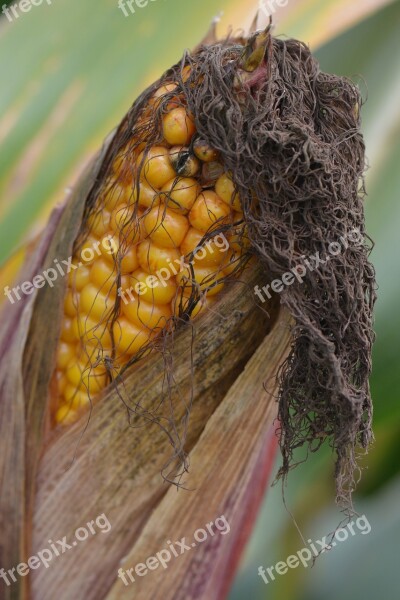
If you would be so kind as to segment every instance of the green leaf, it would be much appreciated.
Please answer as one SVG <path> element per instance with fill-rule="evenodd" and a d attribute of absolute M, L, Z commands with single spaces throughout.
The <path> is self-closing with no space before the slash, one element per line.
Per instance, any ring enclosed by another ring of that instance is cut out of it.
<path fill-rule="evenodd" d="M 185 48 L 195 46 L 208 30 L 211 21 L 217 12 L 229 5 L 229 0 L 221 0 L 216 8 L 214 0 L 205 0 L 200 3 L 189 3 L 183 0 L 157 0 L 126 18 L 114 0 L 58 0 L 36 7 L 10 24 L 3 15 L 0 22 L 0 77 L 3 84 L 0 100 L 0 261 L 4 260 L 18 244 L 43 211 L 48 215 L 50 206 L 63 199 L 66 187 L 73 184 L 87 159 L 99 148 L 104 138 L 119 121 L 142 89 L 181 57 Z"/>

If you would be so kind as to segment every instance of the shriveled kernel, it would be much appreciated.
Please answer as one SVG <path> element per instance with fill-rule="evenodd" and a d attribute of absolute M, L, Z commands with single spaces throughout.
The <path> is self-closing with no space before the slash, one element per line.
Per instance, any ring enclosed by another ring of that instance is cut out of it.
<path fill-rule="evenodd" d="M 163 134 L 166 141 L 172 145 L 188 145 L 196 129 L 193 121 L 186 111 L 185 107 L 178 107 L 165 114 L 163 118 Z"/>
<path fill-rule="evenodd" d="M 142 152 L 139 156 L 137 162 L 137 166 L 140 170 L 140 180 L 157 189 L 161 189 L 164 185 L 176 175 L 170 161 L 169 153 L 168 149 L 162 146 L 154 146 L 145 154 Z M 141 165 L 144 158 L 143 167 Z"/>
<path fill-rule="evenodd" d="M 214 149 L 202 138 L 198 136 L 193 144 L 193 150 L 196 156 L 200 160 L 204 162 L 209 162 L 218 160 L 218 152 Z"/>
<path fill-rule="evenodd" d="M 175 277 L 164 278 L 160 278 L 155 275 L 150 275 L 144 271 L 140 270 L 136 270 L 130 278 L 132 290 L 142 299 L 150 303 L 157 304 L 168 304 L 172 299 L 176 293 L 177 287 Z"/>
<path fill-rule="evenodd" d="M 212 161 L 207 163 L 204 163 L 202 167 L 201 182 L 204 187 L 210 187 L 214 186 L 216 182 L 223 172 L 224 168 L 222 164 L 216 161 Z"/>
<path fill-rule="evenodd" d="M 227 222 L 227 218 L 231 213 L 230 208 L 219 197 L 216 193 L 210 190 L 208 190 L 201 193 L 196 200 L 189 214 L 189 220 L 191 225 L 198 230 L 205 232 L 210 230 L 213 226 L 222 224 Z"/>
<path fill-rule="evenodd" d="M 219 178 L 216 183 L 215 187 L 215 191 L 220 198 L 227 204 L 232 207 L 236 211 L 241 211 L 241 204 L 239 195 L 236 190 L 234 183 L 229 173 L 223 173 Z"/>
<path fill-rule="evenodd" d="M 183 240 L 189 227 L 188 220 L 182 215 L 161 205 L 152 209 L 144 218 L 144 226 L 147 233 L 155 244 L 163 247 L 174 248 L 178 247 Z"/>
<path fill-rule="evenodd" d="M 197 181 L 193 178 L 179 177 L 168 182 L 162 189 L 162 193 L 160 196 L 161 200 L 166 204 L 168 208 L 182 214 L 188 214 L 194 203 L 201 189 Z"/>
<path fill-rule="evenodd" d="M 134 295 L 134 300 L 127 304 L 123 304 L 123 312 L 127 319 L 135 324 L 139 327 L 145 327 L 151 329 L 161 329 L 165 327 L 169 318 L 171 317 L 172 313 L 170 305 L 162 305 L 144 301 L 141 297 Z"/>
<path fill-rule="evenodd" d="M 171 276 L 175 275 L 175 272 L 179 271 L 180 263 L 180 252 L 174 248 L 159 247 L 150 240 L 144 240 L 138 247 L 137 254 L 140 267 L 145 271 L 151 274 L 154 274 L 161 269 L 167 269 L 171 272 Z"/>
<path fill-rule="evenodd" d="M 199 173 L 201 164 L 198 158 L 190 151 L 188 147 L 182 146 L 174 146 L 170 151 L 170 156 L 171 162 L 177 174 L 183 177 L 193 177 Z"/>
<path fill-rule="evenodd" d="M 185 237 L 181 245 L 182 254 L 186 256 L 194 253 L 192 257 L 197 263 L 201 263 L 201 266 L 212 266 L 221 264 L 225 257 L 229 246 L 226 238 L 220 234 L 216 235 L 217 241 L 212 238 L 204 240 L 204 233 L 192 227 L 191 227 Z"/>
<path fill-rule="evenodd" d="M 111 312 L 115 305 L 115 294 L 106 292 L 99 290 L 96 286 L 90 283 L 81 291 L 80 298 L 80 308 L 83 313 L 95 319 L 101 319 L 111 314 Z"/>
<path fill-rule="evenodd" d="M 144 347 L 150 341 L 154 334 L 136 325 L 126 318 L 121 316 L 114 324 L 113 329 L 114 337 L 117 350 L 120 353 L 127 353 L 132 356 Z"/>

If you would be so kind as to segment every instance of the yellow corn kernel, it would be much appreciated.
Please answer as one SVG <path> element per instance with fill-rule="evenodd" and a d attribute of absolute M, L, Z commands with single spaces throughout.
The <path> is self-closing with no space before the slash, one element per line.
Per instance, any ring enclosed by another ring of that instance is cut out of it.
<path fill-rule="evenodd" d="M 162 146 L 154 146 L 147 152 L 145 157 L 143 151 L 139 156 L 137 162 L 137 167 L 141 169 L 139 178 L 153 188 L 160 189 L 170 180 L 176 175 L 171 163 L 168 149 Z M 144 158 L 144 163 L 142 167 L 141 166 Z"/>
<path fill-rule="evenodd" d="M 76 387 L 70 383 L 68 383 L 65 388 L 63 396 L 67 405 L 74 411 L 81 411 L 84 409 L 91 407 L 91 401 L 87 389 L 80 389 Z"/>
<path fill-rule="evenodd" d="M 198 183 L 195 179 L 186 177 L 178 177 L 180 178 L 175 178 L 167 183 L 162 189 L 162 193 L 160 196 L 161 200 L 164 201 L 168 208 L 185 215 L 188 214 L 201 190 L 201 189 Z"/>
<path fill-rule="evenodd" d="M 124 274 L 132 273 L 134 271 L 139 267 L 139 262 L 137 256 L 137 246 L 131 246 L 128 250 L 123 253 L 120 264 L 121 273 Z"/>
<path fill-rule="evenodd" d="M 72 317 L 76 316 L 78 308 L 78 296 L 76 292 L 74 292 L 70 289 L 69 289 L 65 298 L 64 303 L 64 312 L 68 317 Z"/>
<path fill-rule="evenodd" d="M 161 205 L 152 209 L 144 218 L 144 226 L 147 233 L 155 244 L 163 247 L 172 248 L 177 248 L 183 240 L 189 227 L 188 221 L 184 216 Z"/>
<path fill-rule="evenodd" d="M 127 289 L 131 286 L 130 279 L 130 275 L 126 274 L 125 274 L 121 276 L 121 282 L 120 289 L 123 290 Z"/>
<path fill-rule="evenodd" d="M 87 363 L 92 365 L 99 364 L 104 364 L 104 359 L 111 357 L 112 353 L 111 348 L 103 348 L 98 345 L 88 344 L 83 348 L 81 348 L 79 354 L 79 358 L 82 362 Z"/>
<path fill-rule="evenodd" d="M 115 305 L 115 294 L 99 290 L 96 286 L 90 283 L 81 291 L 79 302 L 80 310 L 85 314 L 92 318 L 100 320 L 110 315 Z"/>
<path fill-rule="evenodd" d="M 160 199 L 158 190 L 153 189 L 152 187 L 143 181 L 141 181 L 138 190 L 136 184 L 134 185 L 133 190 L 133 201 L 138 203 L 139 206 L 143 208 L 152 208 L 160 203 Z"/>
<path fill-rule="evenodd" d="M 121 316 L 114 324 L 113 328 L 114 338 L 117 350 L 120 353 L 127 353 L 132 356 L 140 350 L 149 342 L 153 335 L 149 330 L 139 327 L 126 318 Z"/>
<path fill-rule="evenodd" d="M 239 269 L 242 263 L 242 253 L 238 252 L 233 252 L 231 251 L 221 265 L 221 269 L 222 268 L 226 276 L 230 275 Z"/>
<path fill-rule="evenodd" d="M 65 375 L 64 370 L 64 365 L 62 368 L 63 370 L 57 370 L 55 373 L 55 377 L 57 385 L 57 389 L 58 393 L 62 395 L 68 382 Z M 65 366 L 67 366 L 67 362 Z"/>
<path fill-rule="evenodd" d="M 104 320 L 101 322 L 91 317 L 89 317 L 85 314 L 80 314 L 72 320 L 72 327 L 76 340 L 80 340 L 80 342 L 83 346 L 90 345 L 96 347 L 110 349 L 112 348 L 111 336 L 107 326 Z"/>
<path fill-rule="evenodd" d="M 103 210 L 100 212 L 95 212 L 89 216 L 88 221 L 88 226 L 92 234 L 99 238 L 106 234 L 109 229 L 110 223 L 111 214 L 107 210 Z"/>
<path fill-rule="evenodd" d="M 201 193 L 196 200 L 189 214 L 189 220 L 191 225 L 195 228 L 203 232 L 209 231 L 213 226 L 217 225 L 217 226 L 227 222 L 228 218 L 231 213 L 230 209 L 225 202 L 223 202 L 215 192 L 208 190 Z"/>
<path fill-rule="evenodd" d="M 155 273 L 161 269 L 166 269 L 170 270 L 172 276 L 180 269 L 180 252 L 174 248 L 167 248 L 159 247 L 150 240 L 145 240 L 138 246 L 137 255 L 141 269 L 151 274 Z"/>
<path fill-rule="evenodd" d="M 131 290 L 134 292 L 147 302 L 154 304 L 168 304 L 176 294 L 177 287 L 176 284 L 175 277 L 171 277 L 167 279 L 161 279 L 155 275 L 151 275 L 140 269 L 135 271 L 130 278 L 131 286 Z"/>
<path fill-rule="evenodd" d="M 129 243 L 125 239 L 123 233 L 121 241 L 118 234 L 115 234 L 108 239 L 108 243 L 103 245 L 101 248 L 101 253 L 103 257 L 109 264 L 113 265 L 117 264 L 119 260 L 127 257 L 124 264 L 124 268 L 126 268 L 133 258 L 133 254 L 129 255 L 129 250 L 136 247 L 131 244 L 139 244 L 146 236 L 142 220 L 140 223 L 134 223 L 132 230 L 132 237 L 134 241 Z"/>
<path fill-rule="evenodd" d="M 75 332 L 72 326 L 72 322 L 73 322 L 71 318 L 65 317 L 62 325 L 61 334 L 61 340 L 68 343 L 74 343 L 80 339 L 76 337 Z"/>
<path fill-rule="evenodd" d="M 71 425 L 77 421 L 79 417 L 78 411 L 72 409 L 66 404 L 61 404 L 56 413 L 54 419 L 55 423 L 65 425 L 63 426 Z"/>
<path fill-rule="evenodd" d="M 129 142 L 121 149 L 114 160 L 112 168 L 115 176 L 114 178 L 120 185 L 129 185 L 131 183 L 136 171 L 136 162 L 138 155 L 146 146 L 144 139 L 141 143 L 133 145 Z M 141 118 L 141 126 L 145 125 L 145 121 Z M 143 137 L 144 131 L 142 131 L 141 137 Z"/>
<path fill-rule="evenodd" d="M 184 107 L 177 107 L 163 116 L 163 134 L 166 141 L 172 145 L 188 145 L 196 129 L 193 120 L 188 114 Z"/>
<path fill-rule="evenodd" d="M 76 355 L 76 343 L 69 343 L 62 341 L 59 344 L 57 351 L 57 368 L 61 370 L 65 369 L 69 363 L 73 360 Z"/>
<path fill-rule="evenodd" d="M 91 267 L 89 279 L 92 284 L 100 291 L 104 293 L 107 293 L 112 290 L 116 293 L 116 284 L 118 271 L 116 265 L 109 262 L 102 258 L 99 258 Z"/>
<path fill-rule="evenodd" d="M 122 310 L 126 318 L 140 328 L 161 329 L 165 327 L 169 318 L 171 317 L 172 313 L 170 305 L 162 305 L 144 301 L 141 297 L 134 295 L 134 299 L 127 304 L 122 303 Z"/>
<path fill-rule="evenodd" d="M 101 246 L 101 241 L 92 235 L 90 235 L 80 248 L 78 253 L 78 257 L 82 265 L 77 266 L 79 270 L 83 264 L 87 266 L 91 265 L 99 254 Z"/>
<path fill-rule="evenodd" d="M 100 206 L 105 210 L 111 213 L 119 204 L 130 204 L 132 197 L 132 190 L 130 185 L 121 183 L 117 183 L 113 182 L 112 184 L 108 184 L 105 191 L 100 199 Z"/>
<path fill-rule="evenodd" d="M 79 361 L 75 361 L 66 369 L 66 376 L 69 382 L 74 386 L 75 390 L 79 389 L 83 391 L 87 391 L 89 393 L 96 393 L 102 390 L 106 384 L 107 374 L 104 366 L 100 365 L 96 367 L 91 366 L 90 364 L 86 364 Z"/>
<path fill-rule="evenodd" d="M 177 284 L 183 288 L 183 294 L 186 296 L 192 295 L 193 288 L 199 292 L 207 292 L 207 296 L 213 296 L 219 293 L 223 289 L 224 285 L 223 279 L 225 275 L 222 270 L 211 267 L 201 267 L 197 265 L 193 265 L 193 276 L 192 274 L 192 270 L 187 268 L 177 275 Z"/>
<path fill-rule="evenodd" d="M 236 190 L 230 174 L 228 173 L 223 173 L 216 182 L 215 187 L 215 191 L 222 200 L 236 211 L 241 211 L 241 203 L 239 195 Z"/>
<path fill-rule="evenodd" d="M 68 283 L 71 289 L 75 291 L 79 291 L 83 289 L 83 288 L 90 280 L 90 270 L 91 270 L 89 266 L 81 265 L 79 268 L 71 271 L 68 276 Z"/>
<path fill-rule="evenodd" d="M 227 239 L 222 237 L 222 233 L 217 235 L 217 242 L 211 238 L 204 241 L 204 233 L 191 226 L 181 245 L 182 254 L 186 256 L 193 254 L 194 261 L 204 267 L 219 265 L 225 258 L 229 248 Z"/>
<path fill-rule="evenodd" d="M 118 205 L 111 215 L 110 226 L 112 232 L 119 234 L 119 238 L 126 243 L 134 244 L 141 240 L 142 230 L 140 217 L 142 216 L 143 212 L 139 210 L 133 205 Z"/>

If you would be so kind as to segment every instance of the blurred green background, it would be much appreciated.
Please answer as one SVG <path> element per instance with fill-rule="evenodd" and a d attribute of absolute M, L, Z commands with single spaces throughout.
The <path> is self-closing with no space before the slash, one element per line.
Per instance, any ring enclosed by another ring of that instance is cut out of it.
<path fill-rule="evenodd" d="M 398 359 L 400 348 L 400 317 L 397 306 L 400 295 L 400 168 L 400 1 L 290 0 L 273 4 L 276 33 L 300 38 L 312 46 L 324 70 L 349 76 L 358 82 L 367 101 L 363 110 L 363 125 L 370 167 L 367 173 L 368 199 L 366 205 L 368 230 L 376 244 L 372 257 L 377 271 L 380 297 L 376 307 L 376 341 L 371 385 L 375 404 L 374 428 L 376 440 L 369 454 L 361 459 L 365 469 L 355 498 L 356 510 L 366 515 L 373 530 L 367 535 L 356 535 L 320 558 L 312 569 L 300 567 L 266 585 L 257 574 L 258 566 L 270 567 L 304 546 L 288 510 L 292 512 L 305 538 L 320 539 L 335 528 L 341 516 L 333 501 L 333 459 L 325 449 L 292 473 L 286 491 L 287 511 L 282 503 L 279 485 L 269 490 L 228 599 L 343 600 L 398 600 L 400 596 L 399 558 L 400 520 L 400 367 Z M 207 29 L 212 17 L 224 10 L 219 32 L 224 35 L 230 23 L 236 28 L 247 26 L 253 19 L 258 2 L 243 3 L 236 0 L 155 0 L 126 18 L 113 0 L 52 0 L 51 4 L 43 3 L 9 22 L 4 15 L 0 16 L 0 258 L 0 286 L 9 283 L 10 267 L 22 259 L 22 245 L 39 231 L 54 204 L 62 199 L 102 140 L 123 115 L 137 94 L 180 56 L 185 48 L 194 47 Z M 15 261 L 4 263 L 12 255 Z"/>

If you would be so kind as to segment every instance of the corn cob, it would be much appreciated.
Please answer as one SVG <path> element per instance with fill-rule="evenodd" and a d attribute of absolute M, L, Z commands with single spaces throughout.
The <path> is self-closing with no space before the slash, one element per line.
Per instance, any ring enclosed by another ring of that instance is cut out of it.
<path fill-rule="evenodd" d="M 292 349 L 279 370 L 279 414 L 283 465 L 278 475 L 285 478 L 292 464 L 294 450 L 306 443 L 310 449 L 328 437 L 337 453 L 336 476 L 338 499 L 350 507 L 358 442 L 366 449 L 371 439 L 371 400 L 368 380 L 373 337 L 372 310 L 375 299 L 374 271 L 368 260 L 369 248 L 366 240 L 328 261 L 319 259 L 321 250 L 329 239 L 343 239 L 348 230 L 364 235 L 363 192 L 364 147 L 359 120 L 360 93 L 350 81 L 323 73 L 305 45 L 297 41 L 272 39 L 269 28 L 246 39 L 228 39 L 224 43 L 206 44 L 174 66 L 136 102 L 74 196 L 66 217 L 73 216 L 69 233 L 75 230 L 85 196 L 83 227 L 76 242 L 75 262 L 103 240 L 100 259 L 88 258 L 68 282 L 52 397 L 57 406 L 52 415 L 55 424 L 73 422 L 96 395 L 129 365 L 159 344 L 159 337 L 168 335 L 179 319 L 187 320 L 213 304 L 230 274 L 239 271 L 248 257 L 247 224 L 251 233 L 252 252 L 258 256 L 268 278 L 284 286 L 280 300 L 295 320 Z M 146 287 L 145 282 L 176 262 L 181 253 L 190 263 L 162 283 Z M 221 258 L 215 250 L 217 237 L 223 231 L 229 239 L 229 252 Z M 310 269 L 305 278 L 297 277 L 303 259 Z M 72 238 L 59 229 L 59 233 L 68 249 Z M 180 445 L 177 454 L 186 460 Z M 311 267 L 306 256 L 316 260 Z"/>
<path fill-rule="evenodd" d="M 224 168 L 219 154 L 197 135 L 193 117 L 188 111 L 182 94 L 175 94 L 176 83 L 160 86 L 153 95 L 139 123 L 139 133 L 121 149 L 113 162 L 111 172 L 96 202 L 97 210 L 93 210 L 88 220 L 85 234 L 73 257 L 75 265 L 96 246 L 101 253 L 70 273 L 65 297 L 64 313 L 53 381 L 53 424 L 72 424 L 128 362 L 139 358 L 149 351 L 160 334 L 181 319 L 195 318 L 204 308 L 212 306 L 224 286 L 225 279 L 240 268 L 247 244 L 240 201 L 230 174 Z M 153 121 L 162 102 L 161 141 L 146 147 L 146 126 Z"/>

